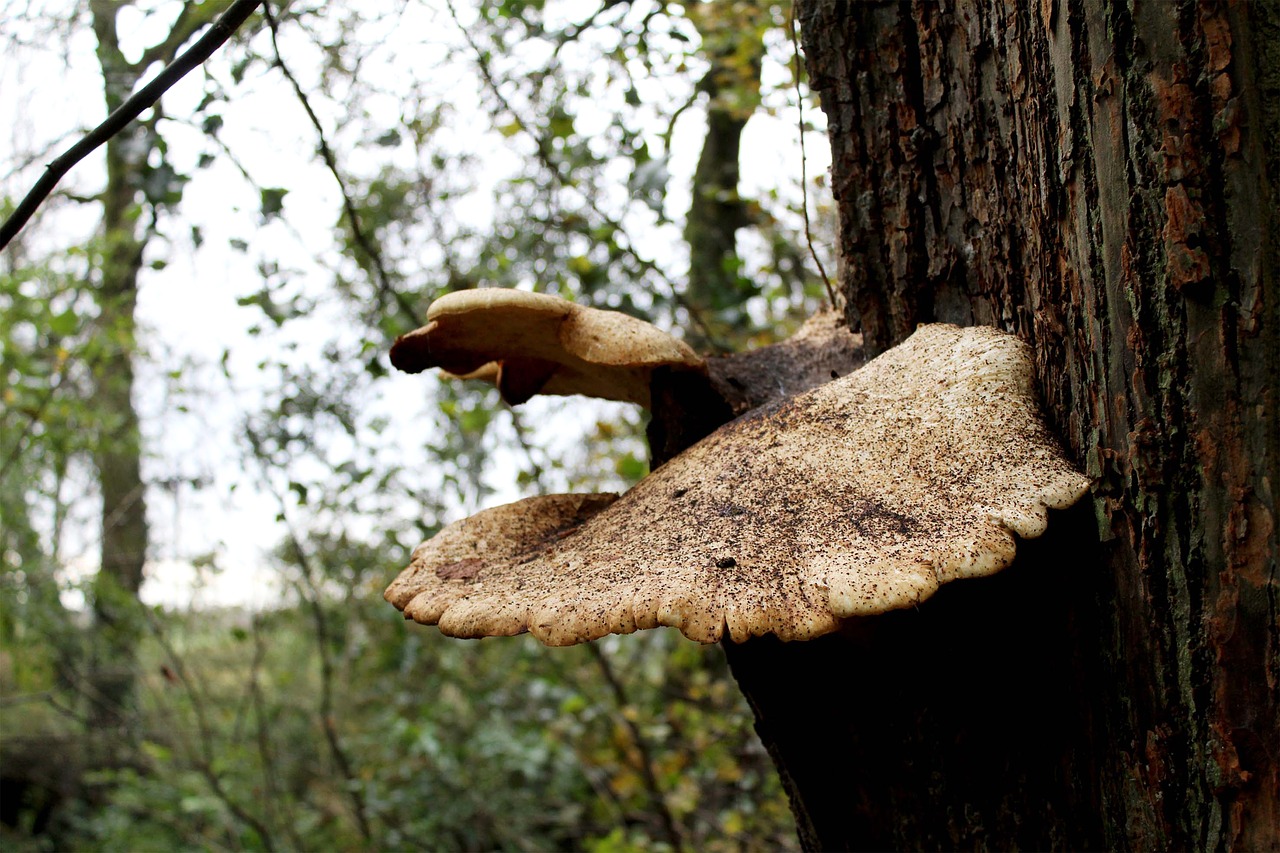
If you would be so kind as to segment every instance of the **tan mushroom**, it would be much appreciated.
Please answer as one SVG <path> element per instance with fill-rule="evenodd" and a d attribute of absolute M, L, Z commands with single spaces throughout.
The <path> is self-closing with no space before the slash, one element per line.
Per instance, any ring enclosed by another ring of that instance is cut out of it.
<path fill-rule="evenodd" d="M 1038 416 L 1031 384 L 1031 363 L 1025 344 L 993 329 L 931 325 L 846 377 L 744 414 L 661 467 L 620 498 L 581 496 L 586 512 L 563 496 L 535 499 L 488 511 L 448 527 L 416 551 L 412 562 L 386 595 L 409 618 L 438 626 L 447 636 L 478 637 L 529 631 L 549 645 L 565 645 L 650 627 L 673 626 L 690 638 L 705 643 L 772 633 L 785 640 L 809 639 L 837 629 L 840 620 L 915 605 L 950 580 L 991 574 L 1012 562 L 1017 536 L 1031 538 L 1045 531 L 1047 508 L 1065 508 L 1086 493 L 1088 481 L 1072 469 Z"/>
<path fill-rule="evenodd" d="M 615 493 L 595 494 L 559 494 L 535 497 L 488 509 L 450 525 L 414 550 L 411 565 L 385 591 L 384 598 L 401 609 L 425 586 L 437 580 L 454 583 L 444 585 L 430 607 L 436 611 L 431 623 L 472 585 L 483 567 L 512 561 L 537 552 L 558 540 L 617 499 Z M 489 635 L 524 631 L 523 627 L 507 632 L 491 630 Z"/>
<path fill-rule="evenodd" d="M 650 405 L 650 382 L 653 371 L 661 367 L 704 371 L 704 360 L 682 342 L 641 320 L 622 313 L 581 306 L 555 296 L 500 288 L 482 288 L 451 293 L 435 301 L 428 310 L 426 326 L 400 337 L 391 350 L 391 362 L 398 368 L 412 374 L 434 366 L 462 378 L 479 378 L 495 384 L 508 404 L 519 404 L 538 393 L 564 395 L 581 394 L 607 399 L 634 402 L 646 407 Z"/>

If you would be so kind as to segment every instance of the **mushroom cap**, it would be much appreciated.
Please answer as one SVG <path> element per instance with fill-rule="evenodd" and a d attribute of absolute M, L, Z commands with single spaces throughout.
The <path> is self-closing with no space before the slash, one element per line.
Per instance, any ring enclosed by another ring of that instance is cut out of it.
<path fill-rule="evenodd" d="M 482 567 L 534 554 L 616 500 L 618 496 L 610 493 L 592 494 L 559 494 L 535 497 L 488 509 L 449 525 L 414 550 L 411 564 L 385 591 L 384 598 L 403 611 L 408 602 L 435 579 L 448 582 L 441 586 L 431 606 L 437 611 L 430 624 L 462 594 L 466 592 Z M 514 634 L 525 630 L 521 627 L 507 632 L 491 629 L 486 635 Z"/>
<path fill-rule="evenodd" d="M 412 374 L 434 366 L 458 377 L 483 379 L 497 385 L 505 401 L 516 406 L 538 393 L 565 395 L 578 394 L 650 405 L 649 384 L 653 369 L 664 366 L 703 370 L 703 359 L 684 343 L 642 320 L 622 313 L 581 306 L 556 296 L 499 288 L 484 288 L 448 293 L 429 306 L 426 326 L 398 338 L 390 353 L 393 366 Z"/>
<path fill-rule="evenodd" d="M 1089 480 L 1074 471 L 1037 414 L 1029 352 L 1018 339 L 992 329 L 929 325 L 855 372 L 811 391 L 747 412 L 662 466 L 615 502 L 585 495 L 593 514 L 574 509 L 568 525 L 563 495 L 500 507 L 449 526 L 420 549 L 386 595 L 407 616 L 456 637 L 478 637 L 529 631 L 549 645 L 565 645 L 656 626 L 672 626 L 701 643 L 773 633 L 785 640 L 809 639 L 837 629 L 840 620 L 913 606 L 953 579 L 993 574 L 1013 561 L 1016 536 L 1031 538 L 1045 531 L 1048 508 L 1067 508 L 1086 492 Z M 468 545 L 469 537 L 496 526 L 504 531 L 500 547 L 485 533 L 481 545 Z M 540 517 L 555 506 L 555 523 L 515 521 L 531 510 Z"/>

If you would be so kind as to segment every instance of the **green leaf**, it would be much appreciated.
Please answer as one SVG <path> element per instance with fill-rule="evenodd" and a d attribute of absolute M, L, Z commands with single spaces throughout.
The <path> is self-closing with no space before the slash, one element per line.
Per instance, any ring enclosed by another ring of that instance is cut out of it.
<path fill-rule="evenodd" d="M 163 762 L 169 760 L 172 754 L 172 750 L 167 747 L 152 741 L 145 741 L 140 745 L 144 754 L 156 761 Z"/>
<path fill-rule="evenodd" d="M 73 311 L 68 310 L 52 316 L 49 320 L 49 331 L 59 338 L 68 336 L 74 333 L 79 325 L 79 318 Z"/>
<path fill-rule="evenodd" d="M 648 463 L 632 454 L 626 454 L 617 461 L 616 466 L 617 474 L 629 482 L 637 482 L 644 477 L 648 469 Z"/>
<path fill-rule="evenodd" d="M 288 194 L 288 190 L 283 188 L 263 188 L 260 192 L 260 210 L 264 221 L 268 221 L 280 215 L 283 210 L 284 197 Z"/>
<path fill-rule="evenodd" d="M 552 137 L 566 139 L 574 135 L 575 129 L 573 117 L 561 110 L 556 110 L 552 115 L 547 125 Z"/>

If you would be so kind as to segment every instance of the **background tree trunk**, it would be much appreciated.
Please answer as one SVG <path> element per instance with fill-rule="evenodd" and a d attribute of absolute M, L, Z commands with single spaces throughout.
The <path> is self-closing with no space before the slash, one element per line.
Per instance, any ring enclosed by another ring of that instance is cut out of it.
<path fill-rule="evenodd" d="M 138 598 L 142 584 L 149 541 L 140 421 L 134 402 L 134 360 L 139 354 L 136 313 L 140 277 L 148 244 L 156 234 L 158 211 L 180 199 L 184 180 L 166 161 L 167 146 L 156 128 L 163 111 L 159 104 L 141 119 L 130 123 L 105 144 L 106 184 L 100 196 L 102 216 L 98 249 L 94 257 L 99 347 L 93 367 L 96 439 L 93 458 L 102 499 L 100 519 L 100 569 L 93 584 L 93 655 L 88 679 L 89 729 L 101 738 L 105 754 L 119 748 L 118 738 L 129 724 L 136 665 L 135 654 L 143 627 Z M 103 81 L 104 110 L 109 114 L 122 105 L 153 67 L 170 63 L 185 44 L 225 9 L 225 4 L 184 5 L 163 37 L 147 46 L 137 61 L 129 61 L 122 48 L 117 18 L 132 5 L 114 0 L 92 0 L 89 9 Z"/>
<path fill-rule="evenodd" d="M 1280 610 L 1275 489 L 1280 480 L 1280 291 L 1280 144 L 1280 10 L 1273 4 L 1055 2 L 867 3 L 808 0 L 799 9 L 810 76 L 829 119 L 842 265 L 840 288 L 873 356 L 929 320 L 991 325 L 1016 333 L 1033 347 L 1047 416 L 1095 486 L 1083 509 L 1053 517 L 1047 538 L 1022 546 L 1017 564 L 998 577 L 952 585 L 914 611 L 891 614 L 815 643 L 786 646 L 765 639 L 727 650 L 791 795 L 807 847 L 1117 847 L 1147 849 L 1275 849 L 1280 846 Z"/>
<path fill-rule="evenodd" d="M 689 248 L 690 262 L 685 299 L 700 321 L 690 324 L 688 342 L 702 351 L 725 351 L 752 327 L 744 304 L 759 292 L 757 283 L 743 277 L 736 239 L 738 230 L 750 224 L 746 201 L 739 194 L 740 171 L 739 160 L 742 133 L 760 103 L 760 72 L 765 50 L 762 35 L 772 19 L 768 6 L 756 3 L 710 3 L 701 0 L 689 6 L 690 16 L 698 28 L 709 67 L 697 88 L 708 96 L 707 129 L 691 187 L 691 201 L 683 234 Z"/>
<path fill-rule="evenodd" d="M 144 213 L 138 197 L 152 145 L 147 125 L 135 121 L 105 144 L 107 181 L 103 194 L 102 246 L 97 265 L 98 330 L 103 339 L 103 356 L 95 369 L 94 403 L 98 411 L 101 433 L 93 456 L 102 497 L 100 533 L 100 570 L 94 584 L 95 643 L 90 680 L 91 727 L 112 742 L 124 723 L 134 680 L 134 656 L 140 628 L 135 610 L 143 576 L 148 539 L 144 483 L 141 472 L 142 451 L 139 418 L 133 402 L 138 277 L 147 240 L 139 221 Z M 111 1 L 90 4 L 107 111 L 115 110 L 129 95 L 145 69 L 130 64 L 122 54 L 115 20 L 122 5 Z"/>

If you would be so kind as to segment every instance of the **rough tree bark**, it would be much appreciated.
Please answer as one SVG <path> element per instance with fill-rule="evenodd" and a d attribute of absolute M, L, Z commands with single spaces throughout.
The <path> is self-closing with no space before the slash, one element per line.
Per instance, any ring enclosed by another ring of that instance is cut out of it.
<path fill-rule="evenodd" d="M 839 284 L 872 356 L 930 320 L 998 326 L 1032 345 L 1047 416 L 1095 486 L 1083 507 L 1052 519 L 1047 538 L 1023 544 L 1017 563 L 999 577 L 951 585 L 915 610 L 890 614 L 813 643 L 784 646 L 766 638 L 727 650 L 793 800 L 803 842 L 811 848 L 995 848 L 1280 849 L 1280 606 L 1275 489 L 1280 481 L 1280 143 L 1280 10 L 1271 3 L 1117 3 L 1077 0 L 858 3 L 806 0 L 799 9 L 809 73 L 829 119 L 842 267 Z"/>

